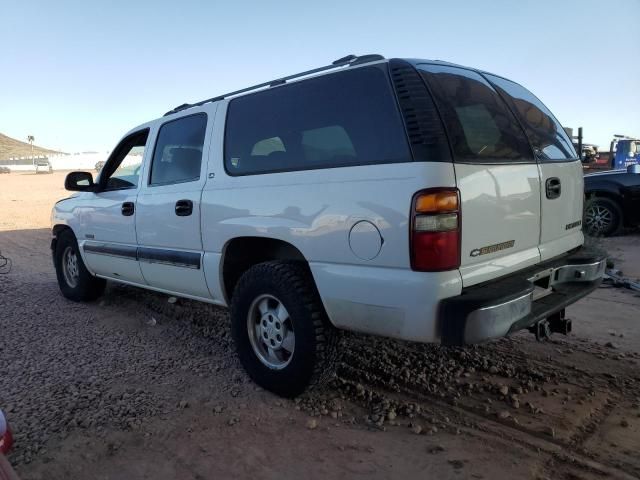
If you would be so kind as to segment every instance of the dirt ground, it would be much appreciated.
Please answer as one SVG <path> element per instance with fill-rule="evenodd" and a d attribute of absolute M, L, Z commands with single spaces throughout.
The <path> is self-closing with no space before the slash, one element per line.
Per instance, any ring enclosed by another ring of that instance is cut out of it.
<path fill-rule="evenodd" d="M 232 351 L 226 310 L 186 300 L 171 304 L 164 295 L 111 284 L 103 298 L 91 304 L 73 304 L 59 295 L 49 252 L 49 217 L 52 204 L 67 193 L 62 189 L 64 173 L 50 175 L 20 174 L 0 175 L 0 252 L 12 260 L 11 273 L 0 275 L 0 402 L 16 432 L 16 448 L 9 458 L 23 479 L 52 479 L 367 478 L 510 479 L 514 478 L 609 479 L 640 478 L 640 296 L 630 291 L 604 286 L 566 311 L 573 320 L 574 334 L 539 343 L 527 332 L 490 344 L 459 350 L 346 334 L 340 343 L 343 356 L 331 385 L 290 402 L 257 388 L 244 374 Z M 602 241 L 625 274 L 640 278 L 640 235 L 634 233 Z"/>

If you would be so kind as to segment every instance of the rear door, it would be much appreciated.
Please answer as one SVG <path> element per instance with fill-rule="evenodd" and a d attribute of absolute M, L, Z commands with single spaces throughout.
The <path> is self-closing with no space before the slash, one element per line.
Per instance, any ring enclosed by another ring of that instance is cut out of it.
<path fill-rule="evenodd" d="M 146 282 L 152 287 L 202 298 L 210 298 L 204 274 L 202 261 L 201 216 L 201 195 L 206 179 L 207 150 L 204 146 L 209 144 L 208 121 L 213 122 L 213 116 L 205 112 L 200 112 L 167 121 L 159 127 L 150 165 L 145 175 L 146 180 L 138 196 L 136 223 L 136 229 L 140 267 Z M 209 112 L 215 113 L 215 106 L 209 106 Z"/>
<path fill-rule="evenodd" d="M 518 117 L 533 148 L 538 164 L 541 181 L 541 190 L 540 199 L 542 214 L 540 245 L 541 260 L 547 260 L 583 244 L 582 224 L 584 191 L 583 172 L 582 164 L 570 140 L 561 125 L 544 104 L 524 87 L 503 78 L 486 75 Z"/>
<path fill-rule="evenodd" d="M 538 247 L 540 232 L 540 183 L 538 167 L 525 135 L 514 116 L 492 86 L 480 74 L 466 69 L 440 64 L 419 64 L 418 67 L 429 86 L 446 127 L 454 156 L 456 180 L 460 192 L 462 225 L 461 264 L 460 270 L 464 286 L 480 283 L 538 263 L 540 259 Z"/>

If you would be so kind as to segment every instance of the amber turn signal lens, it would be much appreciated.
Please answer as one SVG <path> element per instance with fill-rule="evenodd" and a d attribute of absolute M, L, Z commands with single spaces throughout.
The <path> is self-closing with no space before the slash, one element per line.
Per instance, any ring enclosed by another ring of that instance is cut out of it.
<path fill-rule="evenodd" d="M 454 191 L 442 191 L 440 192 L 426 193 L 421 195 L 416 198 L 415 209 L 416 213 L 437 213 L 454 211 L 458 210 L 458 194 Z"/>

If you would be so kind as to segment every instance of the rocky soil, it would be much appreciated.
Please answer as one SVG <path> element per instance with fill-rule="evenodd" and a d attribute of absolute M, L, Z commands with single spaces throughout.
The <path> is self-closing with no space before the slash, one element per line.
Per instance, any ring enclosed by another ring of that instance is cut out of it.
<path fill-rule="evenodd" d="M 41 213 L 34 209 L 29 225 L 16 224 L 16 216 L 0 219 L 0 251 L 13 260 L 12 272 L 0 276 L 0 407 L 5 410 L 16 434 L 16 448 L 9 458 L 24 479 L 110 478 L 355 478 L 414 478 L 430 475 L 436 478 L 640 478 L 640 297 L 628 291 L 602 289 L 569 310 L 577 334 L 540 343 L 527 333 L 482 346 L 450 349 L 345 333 L 340 340 L 340 360 L 330 384 L 293 400 L 283 400 L 257 388 L 245 375 L 234 355 L 226 311 L 209 305 L 110 283 L 106 295 L 97 302 L 79 305 L 65 300 L 58 292 L 47 248 L 49 236 L 46 228 L 33 229 Z M 633 236 L 609 241 L 627 270 L 636 268 Z M 18 187 L 12 195 L 23 203 Z"/>

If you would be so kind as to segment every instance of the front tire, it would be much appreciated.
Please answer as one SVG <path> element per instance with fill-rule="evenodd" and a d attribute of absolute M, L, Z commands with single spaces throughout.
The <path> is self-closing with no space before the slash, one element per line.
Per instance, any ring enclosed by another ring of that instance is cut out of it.
<path fill-rule="evenodd" d="M 603 197 L 592 197 L 587 202 L 585 206 L 585 217 L 584 221 L 586 233 L 592 236 L 609 236 L 617 234 L 621 230 L 623 222 L 622 210 L 618 204 L 613 200 Z"/>
<path fill-rule="evenodd" d="M 54 263 L 59 287 L 63 295 L 70 300 L 78 302 L 94 300 L 100 296 L 104 291 L 106 284 L 105 280 L 93 276 L 87 269 L 80 254 L 78 245 L 75 236 L 71 230 L 64 230 L 58 236 L 56 247 L 54 254 Z"/>
<path fill-rule="evenodd" d="M 296 397 L 308 387 L 320 383 L 329 377 L 335 349 L 336 332 L 328 321 L 308 268 L 300 263 L 275 261 L 258 264 L 249 269 L 240 279 L 233 295 L 231 310 L 232 333 L 240 361 L 252 380 L 264 388 L 284 397 Z"/>

